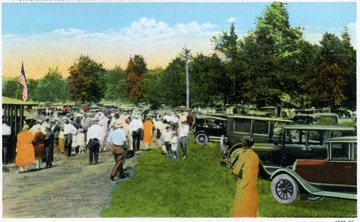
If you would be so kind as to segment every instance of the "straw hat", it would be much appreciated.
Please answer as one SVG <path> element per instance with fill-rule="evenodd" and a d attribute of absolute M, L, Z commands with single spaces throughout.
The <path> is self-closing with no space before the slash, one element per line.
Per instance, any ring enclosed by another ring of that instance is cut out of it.
<path fill-rule="evenodd" d="M 122 120 L 120 119 L 116 121 L 115 124 L 115 128 L 120 128 L 124 126 L 125 122 Z"/>

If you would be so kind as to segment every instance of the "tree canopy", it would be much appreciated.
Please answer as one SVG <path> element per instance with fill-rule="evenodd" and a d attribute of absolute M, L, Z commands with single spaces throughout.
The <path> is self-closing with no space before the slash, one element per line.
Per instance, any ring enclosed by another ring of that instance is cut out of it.
<path fill-rule="evenodd" d="M 88 56 L 81 55 L 77 61 L 69 69 L 70 76 L 68 77 L 69 87 L 69 95 L 71 100 L 78 102 L 86 103 L 91 102 L 96 102 L 100 101 L 103 97 L 105 92 L 105 70 L 102 64 L 95 61 Z"/>

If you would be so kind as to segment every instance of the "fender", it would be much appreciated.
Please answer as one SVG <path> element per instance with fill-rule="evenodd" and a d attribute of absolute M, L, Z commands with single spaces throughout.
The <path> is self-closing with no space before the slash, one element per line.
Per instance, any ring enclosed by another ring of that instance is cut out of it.
<path fill-rule="evenodd" d="M 209 137 L 208 133 L 205 132 L 207 131 L 201 130 L 202 131 L 197 131 L 194 135 L 195 138 L 199 133 L 203 133 L 204 134 L 208 137 Z"/>
<path fill-rule="evenodd" d="M 324 191 L 312 185 L 312 184 L 305 180 L 297 173 L 293 170 L 285 168 L 281 168 L 273 172 L 271 176 L 270 175 L 270 180 L 271 180 L 276 176 L 280 174 L 287 174 L 291 176 L 292 178 L 296 180 L 300 188 L 304 189 L 306 192 L 316 196 L 326 197 L 335 198 L 349 199 L 356 200 L 358 195 L 350 193 L 346 193 L 331 191 Z"/>

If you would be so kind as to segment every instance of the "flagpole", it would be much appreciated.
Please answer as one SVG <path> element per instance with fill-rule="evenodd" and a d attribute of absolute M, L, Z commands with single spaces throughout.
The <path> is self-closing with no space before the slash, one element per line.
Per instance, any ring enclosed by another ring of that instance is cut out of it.
<path fill-rule="evenodd" d="M 16 99 L 20 99 L 22 98 L 18 98 L 18 94 L 19 86 L 20 85 L 19 82 L 19 77 L 17 77 L 17 81 L 18 85 L 17 83 L 17 88 L 15 96 Z M 23 65 L 23 60 L 22 63 Z M 20 70 L 20 72 L 21 72 L 21 71 Z"/>

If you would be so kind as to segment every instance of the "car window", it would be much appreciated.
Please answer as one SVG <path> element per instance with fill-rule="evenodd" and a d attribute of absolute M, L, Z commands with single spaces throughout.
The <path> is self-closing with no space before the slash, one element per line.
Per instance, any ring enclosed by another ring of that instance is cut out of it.
<path fill-rule="evenodd" d="M 322 144 L 323 138 L 322 132 L 320 132 L 316 130 L 310 130 L 309 133 L 309 143 L 312 144 Z"/>
<path fill-rule="evenodd" d="M 349 143 L 334 143 L 332 144 L 331 155 L 331 159 L 336 160 L 349 160 Z"/>
<path fill-rule="evenodd" d="M 352 157 L 351 159 L 353 160 L 357 160 L 357 143 L 356 143 L 352 146 L 354 147 Z"/>
<path fill-rule="evenodd" d="M 251 125 L 251 119 L 234 119 L 234 131 L 237 132 L 243 132 L 250 133 Z"/>
<path fill-rule="evenodd" d="M 287 130 L 286 133 L 285 138 L 288 139 L 294 143 L 299 144 L 306 144 L 306 136 L 305 134 L 306 132 L 299 130 Z"/>
<path fill-rule="evenodd" d="M 253 124 L 252 133 L 257 134 L 268 134 L 269 132 L 269 121 L 264 121 L 254 120 Z"/>

